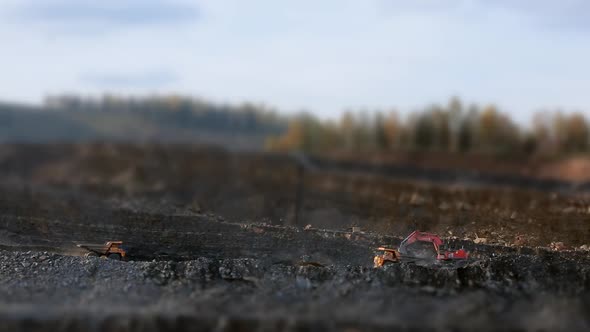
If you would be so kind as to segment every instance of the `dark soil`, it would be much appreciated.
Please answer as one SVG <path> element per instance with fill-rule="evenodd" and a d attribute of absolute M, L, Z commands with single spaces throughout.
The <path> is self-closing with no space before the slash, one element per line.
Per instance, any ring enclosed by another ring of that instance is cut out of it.
<path fill-rule="evenodd" d="M 218 330 L 222 331 L 287 330 L 337 330 L 528 331 L 587 330 L 589 326 L 590 256 L 583 245 L 589 242 L 588 199 L 580 192 L 547 192 L 511 187 L 440 185 L 404 182 L 376 175 L 316 170 L 305 175 L 303 188 L 299 187 L 296 164 L 286 156 L 233 154 L 210 148 L 107 145 L 2 146 L 0 150 L 0 331 L 95 331 Z M 469 250 L 471 259 L 452 263 L 405 262 L 374 269 L 372 265 L 377 246 L 397 246 L 403 237 L 415 229 L 441 233 L 449 247 Z M 75 242 L 102 242 L 110 240 L 124 240 L 130 258 L 126 262 L 85 256 Z M 304 193 L 299 216 L 295 218 L 296 190 Z M 361 231 L 352 232 L 350 226 L 361 226 Z"/>

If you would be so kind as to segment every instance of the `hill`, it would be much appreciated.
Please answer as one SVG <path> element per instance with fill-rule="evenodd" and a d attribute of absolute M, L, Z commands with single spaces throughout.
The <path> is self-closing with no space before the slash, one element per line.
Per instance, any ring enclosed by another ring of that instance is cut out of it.
<path fill-rule="evenodd" d="M 281 118 L 272 110 L 261 105 L 245 104 L 236 106 L 215 104 L 199 100 L 177 97 L 122 98 L 109 96 L 101 98 L 84 98 L 68 96 L 50 97 L 42 106 L 34 106 L 5 103 L 0 103 L 0 142 L 51 142 L 104 141 L 137 142 L 211 143 L 239 149 L 257 149 L 262 147 L 267 136 L 282 133 L 286 128 L 286 121 Z"/>

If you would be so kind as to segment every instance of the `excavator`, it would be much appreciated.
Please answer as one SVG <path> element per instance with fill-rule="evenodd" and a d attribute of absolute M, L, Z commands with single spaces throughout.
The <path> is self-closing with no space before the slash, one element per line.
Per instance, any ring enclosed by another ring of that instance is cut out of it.
<path fill-rule="evenodd" d="M 463 260 L 468 258 L 469 253 L 463 249 L 453 251 L 449 251 L 441 249 L 443 245 L 443 241 L 438 235 L 430 233 L 422 232 L 416 230 L 406 237 L 400 244 L 398 249 L 383 247 L 376 248 L 380 251 L 383 251 L 383 253 L 374 257 L 374 267 L 380 267 L 389 263 L 397 263 L 401 261 L 406 261 L 429 260 L 440 261 Z"/>

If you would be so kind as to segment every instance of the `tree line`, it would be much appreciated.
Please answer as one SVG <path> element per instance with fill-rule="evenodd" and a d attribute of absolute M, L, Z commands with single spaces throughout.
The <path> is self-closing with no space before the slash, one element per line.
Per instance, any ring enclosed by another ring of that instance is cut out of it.
<path fill-rule="evenodd" d="M 478 153 L 501 156 L 543 155 L 549 156 L 587 152 L 589 148 L 589 124 L 582 113 L 566 113 L 558 111 L 545 111 L 536 113 L 529 127 L 519 126 L 509 116 L 494 105 L 480 106 L 476 104 L 465 105 L 458 97 L 452 97 L 446 105 L 432 105 L 412 113 L 403 119 L 396 111 L 381 112 L 351 111 L 344 112 L 339 121 L 327 120 L 323 121 L 308 113 L 304 113 L 292 118 L 284 134 L 271 136 L 266 142 L 267 148 L 277 151 L 299 150 L 316 153 L 332 151 L 389 151 L 394 150 L 417 151 L 436 151 L 462 153 Z"/>
<path fill-rule="evenodd" d="M 590 131 L 588 122 L 582 113 L 538 112 L 527 126 L 518 125 L 504 112 L 492 105 L 465 104 L 455 96 L 443 105 L 431 105 L 404 116 L 394 110 L 386 111 L 345 111 L 339 120 L 321 120 L 308 112 L 288 117 L 265 105 L 249 103 L 235 105 L 216 103 L 196 98 L 170 95 L 137 97 L 109 95 L 98 97 L 86 97 L 78 95 L 49 96 L 41 106 L 28 106 L 0 103 L 0 141 L 39 141 L 114 140 L 128 141 L 205 142 L 232 145 L 242 142 L 251 148 L 259 148 L 265 144 L 268 149 L 276 151 L 298 150 L 315 153 L 336 151 L 369 152 L 406 151 L 437 151 L 459 153 L 480 153 L 503 156 L 557 155 L 583 153 L 589 150 Z"/>
<path fill-rule="evenodd" d="M 46 98 L 43 107 L 46 110 L 78 115 L 92 113 L 99 117 L 107 118 L 107 116 L 132 116 L 160 127 L 175 128 L 181 130 L 204 130 L 220 132 L 233 132 L 263 134 L 277 134 L 283 132 L 286 127 L 286 120 L 273 109 L 262 104 L 246 103 L 235 105 L 216 103 L 196 98 L 171 95 L 165 96 L 150 96 L 140 97 L 109 95 L 108 94 L 101 97 L 84 97 L 77 95 L 66 95 L 50 96 Z"/>

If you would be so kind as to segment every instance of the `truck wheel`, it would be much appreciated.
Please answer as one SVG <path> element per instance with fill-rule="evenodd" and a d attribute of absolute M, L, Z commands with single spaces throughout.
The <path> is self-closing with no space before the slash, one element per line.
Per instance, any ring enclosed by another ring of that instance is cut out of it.
<path fill-rule="evenodd" d="M 98 254 L 94 252 L 89 252 L 85 254 L 85 257 L 98 257 Z"/>
<path fill-rule="evenodd" d="M 121 256 L 118 254 L 110 254 L 106 257 L 108 257 L 108 259 L 121 260 Z"/>

